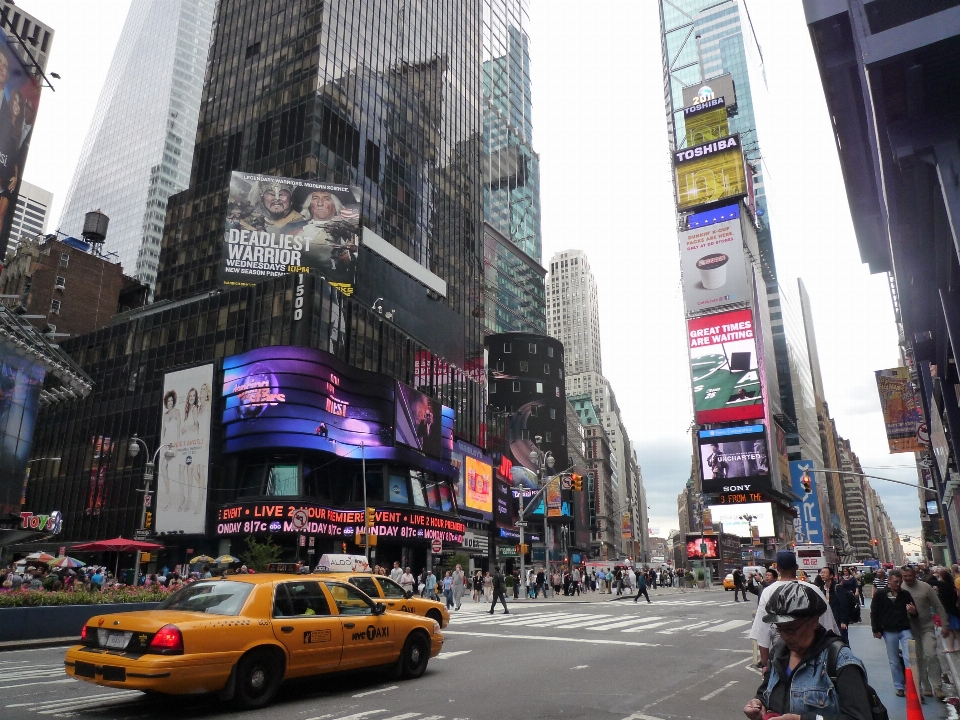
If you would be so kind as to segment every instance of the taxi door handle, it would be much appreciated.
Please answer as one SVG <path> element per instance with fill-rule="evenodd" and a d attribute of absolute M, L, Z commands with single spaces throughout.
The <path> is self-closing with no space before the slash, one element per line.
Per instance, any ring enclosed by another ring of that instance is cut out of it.
<path fill-rule="evenodd" d="M 349 629 L 355 627 L 355 623 L 344 623 L 344 627 Z"/>
<path fill-rule="evenodd" d="M 283 626 L 280 628 L 283 633 L 289 633 L 293 632 L 294 628 L 291 626 Z"/>

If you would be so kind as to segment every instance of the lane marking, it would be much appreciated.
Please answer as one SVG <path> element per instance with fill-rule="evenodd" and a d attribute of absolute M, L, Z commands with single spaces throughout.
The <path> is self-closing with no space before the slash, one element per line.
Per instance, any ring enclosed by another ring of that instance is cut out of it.
<path fill-rule="evenodd" d="M 0 688 L 0 690 L 4 690 L 38 685 L 61 684 L 73 683 L 74 682 L 73 678 L 62 680 L 44 681 L 12 685 L 5 685 Z"/>
<path fill-rule="evenodd" d="M 658 718 L 640 713 L 639 712 L 630 715 L 622 720 L 662 720 Z"/>
<path fill-rule="evenodd" d="M 572 668 L 570 669 L 573 670 L 585 669 L 589 667 L 589 665 L 579 665 Z"/>
<path fill-rule="evenodd" d="M 658 622 L 645 625 L 638 627 L 627 628 L 621 631 L 625 633 L 639 632 L 643 632 L 649 629 L 662 626 L 671 624 L 677 622 L 677 620 L 665 620 L 667 621 Z"/>
<path fill-rule="evenodd" d="M 640 618 L 633 618 L 610 623 L 599 624 L 595 626 L 592 626 L 588 629 L 602 631 L 626 627 L 633 625 L 645 624 L 664 619 L 663 616 L 650 616 L 652 617 Z"/>
<path fill-rule="evenodd" d="M 313 717 L 314 718 L 308 718 L 305 720 L 325 720 L 332 717 L 332 714 L 325 714 L 325 715 Z"/>
<path fill-rule="evenodd" d="M 732 620 L 716 626 L 705 629 L 704 632 L 712 632 L 716 633 L 721 632 L 725 632 L 745 625 L 752 624 L 753 620 Z"/>
<path fill-rule="evenodd" d="M 417 717 L 421 715 L 421 713 L 415 712 L 411 712 L 398 715 L 392 716 L 388 718 L 383 718 L 379 720 L 406 720 Z"/>
<path fill-rule="evenodd" d="M 464 650 L 460 651 L 442 652 L 432 659 L 436 660 L 447 659 L 466 654 L 472 652 L 472 650 Z"/>
<path fill-rule="evenodd" d="M 64 698 L 53 700 L 12 704 L 7 705 L 4 707 L 20 707 L 35 706 L 35 707 L 59 704 L 67 701 L 73 702 L 76 701 L 99 701 L 104 699 L 121 697 L 125 696 L 140 695 L 138 691 L 119 691 L 117 692 L 105 693 L 81 697 L 70 700 Z"/>
<path fill-rule="evenodd" d="M 390 691 L 392 690 L 399 689 L 399 686 L 390 686 L 381 688 L 360 693 L 352 695 L 355 698 L 359 698 Z"/>
<path fill-rule="evenodd" d="M 341 716 L 335 720 L 361 720 L 366 717 L 370 715 L 374 715 L 388 711 L 385 709 L 380 709 L 378 710 L 370 710 L 346 716 Z"/>
<path fill-rule="evenodd" d="M 577 628 L 611 621 L 615 618 L 612 616 L 593 616 L 595 617 L 585 616 L 588 618 L 554 625 L 553 627 L 560 629 Z"/>
<path fill-rule="evenodd" d="M 679 626 L 674 628 L 669 628 L 658 632 L 658 634 L 674 634 L 678 632 L 704 627 L 716 622 L 715 618 L 710 620 L 704 621 L 683 626 Z"/>
<path fill-rule="evenodd" d="M 444 635 L 458 635 L 478 637 L 500 638 L 511 639 L 523 639 L 560 642 L 571 642 L 587 644 L 615 645 L 645 647 L 651 647 L 666 646 L 659 643 L 652 643 L 612 640 L 598 639 L 591 638 L 585 639 L 581 638 L 507 634 L 464 631 L 444 631 Z"/>
<path fill-rule="evenodd" d="M 716 690 L 700 698 L 701 701 L 707 701 L 718 695 L 726 689 L 733 685 L 738 683 L 737 679 L 728 682 Z"/>

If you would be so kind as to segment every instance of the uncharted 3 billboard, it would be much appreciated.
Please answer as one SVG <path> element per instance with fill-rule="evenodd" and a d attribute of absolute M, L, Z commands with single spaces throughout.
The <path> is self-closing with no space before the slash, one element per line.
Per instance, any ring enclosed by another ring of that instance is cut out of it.
<path fill-rule="evenodd" d="M 875 371 L 890 453 L 919 452 L 927 449 L 927 443 L 920 441 L 921 427 L 923 421 L 914 386 L 910 379 L 909 371 L 905 366 L 891 369 Z"/>
<path fill-rule="evenodd" d="M 213 365 L 210 364 L 165 374 L 161 414 L 161 445 L 169 447 L 172 453 L 168 458 L 166 449 L 159 455 L 156 525 L 157 532 L 204 533 L 205 527 L 210 440 L 210 416 L 212 409 Z"/>
<path fill-rule="evenodd" d="M 739 218 L 681 232 L 680 243 L 684 301 L 687 314 L 696 314 L 719 306 L 750 300 L 750 290 L 744 256 L 742 235 Z"/>
<path fill-rule="evenodd" d="M 701 425 L 764 418 L 764 407 L 752 311 L 745 309 L 692 318 L 687 321 L 696 422 Z"/>
<path fill-rule="evenodd" d="M 325 277 L 328 283 L 350 296 L 353 292 L 359 240 L 360 189 L 350 186 L 232 172 L 220 269 L 220 281 L 224 286 L 250 285 L 267 278 L 293 273 L 313 272 Z"/>
<path fill-rule="evenodd" d="M 702 478 L 702 492 L 706 494 L 718 494 L 734 492 L 762 492 L 770 489 L 770 479 L 769 458 L 765 428 L 762 424 L 706 431 L 700 431 L 699 438 Z"/>

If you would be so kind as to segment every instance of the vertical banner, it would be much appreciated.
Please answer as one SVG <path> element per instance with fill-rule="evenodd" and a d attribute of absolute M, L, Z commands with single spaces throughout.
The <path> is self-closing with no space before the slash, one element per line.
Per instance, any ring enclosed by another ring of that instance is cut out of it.
<path fill-rule="evenodd" d="M 210 415 L 212 408 L 213 365 L 209 364 L 165 374 L 161 414 L 161 450 L 158 457 L 157 480 L 156 531 L 163 532 L 203 533 L 205 528 L 210 436 Z M 168 456 L 167 448 L 173 452 Z"/>
<path fill-rule="evenodd" d="M 878 389 L 890 453 L 920 452 L 926 449 L 926 445 L 921 443 L 918 432 L 922 419 L 914 387 L 910 379 L 908 367 L 898 367 L 892 369 L 875 371 Z"/>
<path fill-rule="evenodd" d="M 562 514 L 562 496 L 559 476 L 548 483 L 545 493 L 546 497 L 547 517 L 560 517 Z"/>
<path fill-rule="evenodd" d="M 630 513 L 622 513 L 621 530 L 621 535 L 622 539 L 633 539 L 632 516 Z"/>
<path fill-rule="evenodd" d="M 808 476 L 810 480 L 810 493 L 805 492 L 801 480 L 805 471 L 814 469 L 814 463 L 808 460 L 790 461 L 791 480 L 793 493 L 802 499 L 793 503 L 794 508 L 798 514 L 794 519 L 794 531 L 797 542 L 818 543 L 824 543 L 824 535 L 818 491 L 816 473 L 809 472 Z"/>

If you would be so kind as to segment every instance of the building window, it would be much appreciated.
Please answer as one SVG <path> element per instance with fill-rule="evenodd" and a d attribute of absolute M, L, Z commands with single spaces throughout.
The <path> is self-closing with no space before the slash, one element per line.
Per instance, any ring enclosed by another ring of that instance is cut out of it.
<path fill-rule="evenodd" d="M 509 342 L 505 342 L 504 344 L 503 353 L 508 354 L 512 353 L 512 344 Z"/>
<path fill-rule="evenodd" d="M 246 47 L 245 55 L 245 59 L 248 59 L 260 53 L 261 49 L 261 45 L 260 40 Z"/>
<path fill-rule="evenodd" d="M 521 361 L 520 364 L 520 371 L 523 372 L 528 372 L 529 368 L 529 365 L 527 361 Z"/>
<path fill-rule="evenodd" d="M 556 419 L 556 410 L 552 408 L 550 410 L 550 419 Z"/>
<path fill-rule="evenodd" d="M 537 350 L 537 345 L 534 343 L 529 343 L 528 348 L 529 355 L 530 354 L 536 354 Z"/>
<path fill-rule="evenodd" d="M 531 417 L 537 417 L 538 415 L 538 408 L 536 405 L 532 405 L 530 409 L 530 413 Z"/>
<path fill-rule="evenodd" d="M 536 392 L 542 394 L 543 392 L 543 383 L 536 383 Z"/>
<path fill-rule="evenodd" d="M 548 347 L 547 350 L 547 355 L 552 358 L 554 355 L 554 351 L 553 347 Z"/>
<path fill-rule="evenodd" d="M 63 290 L 65 287 L 65 278 L 62 276 L 56 276 L 55 289 Z"/>
<path fill-rule="evenodd" d="M 69 254 L 65 253 L 61 253 L 60 260 L 60 267 L 64 268 L 68 267 L 69 261 Z"/>
<path fill-rule="evenodd" d="M 549 364 L 544 364 L 544 373 L 545 375 L 549 375 L 550 373 L 550 368 Z"/>
<path fill-rule="evenodd" d="M 548 430 L 545 434 L 545 441 L 549 443 L 550 442 L 552 442 L 552 433 Z"/>
<path fill-rule="evenodd" d="M 521 384 L 520 381 L 513 381 L 512 386 L 513 392 L 520 392 L 521 388 L 520 387 Z"/>
<path fill-rule="evenodd" d="M 501 360 L 496 362 L 496 370 L 502 372 L 505 370 L 505 366 L 503 361 Z"/>
<path fill-rule="evenodd" d="M 563 379 L 563 368 L 561 367 L 559 368 L 558 369 L 558 374 L 559 378 Z"/>
<path fill-rule="evenodd" d="M 496 394 L 497 390 L 497 386 L 496 383 L 491 383 L 489 387 L 489 394 Z"/>
<path fill-rule="evenodd" d="M 50 312 L 52 313 L 59 314 L 61 309 L 61 300 L 52 300 Z"/>

